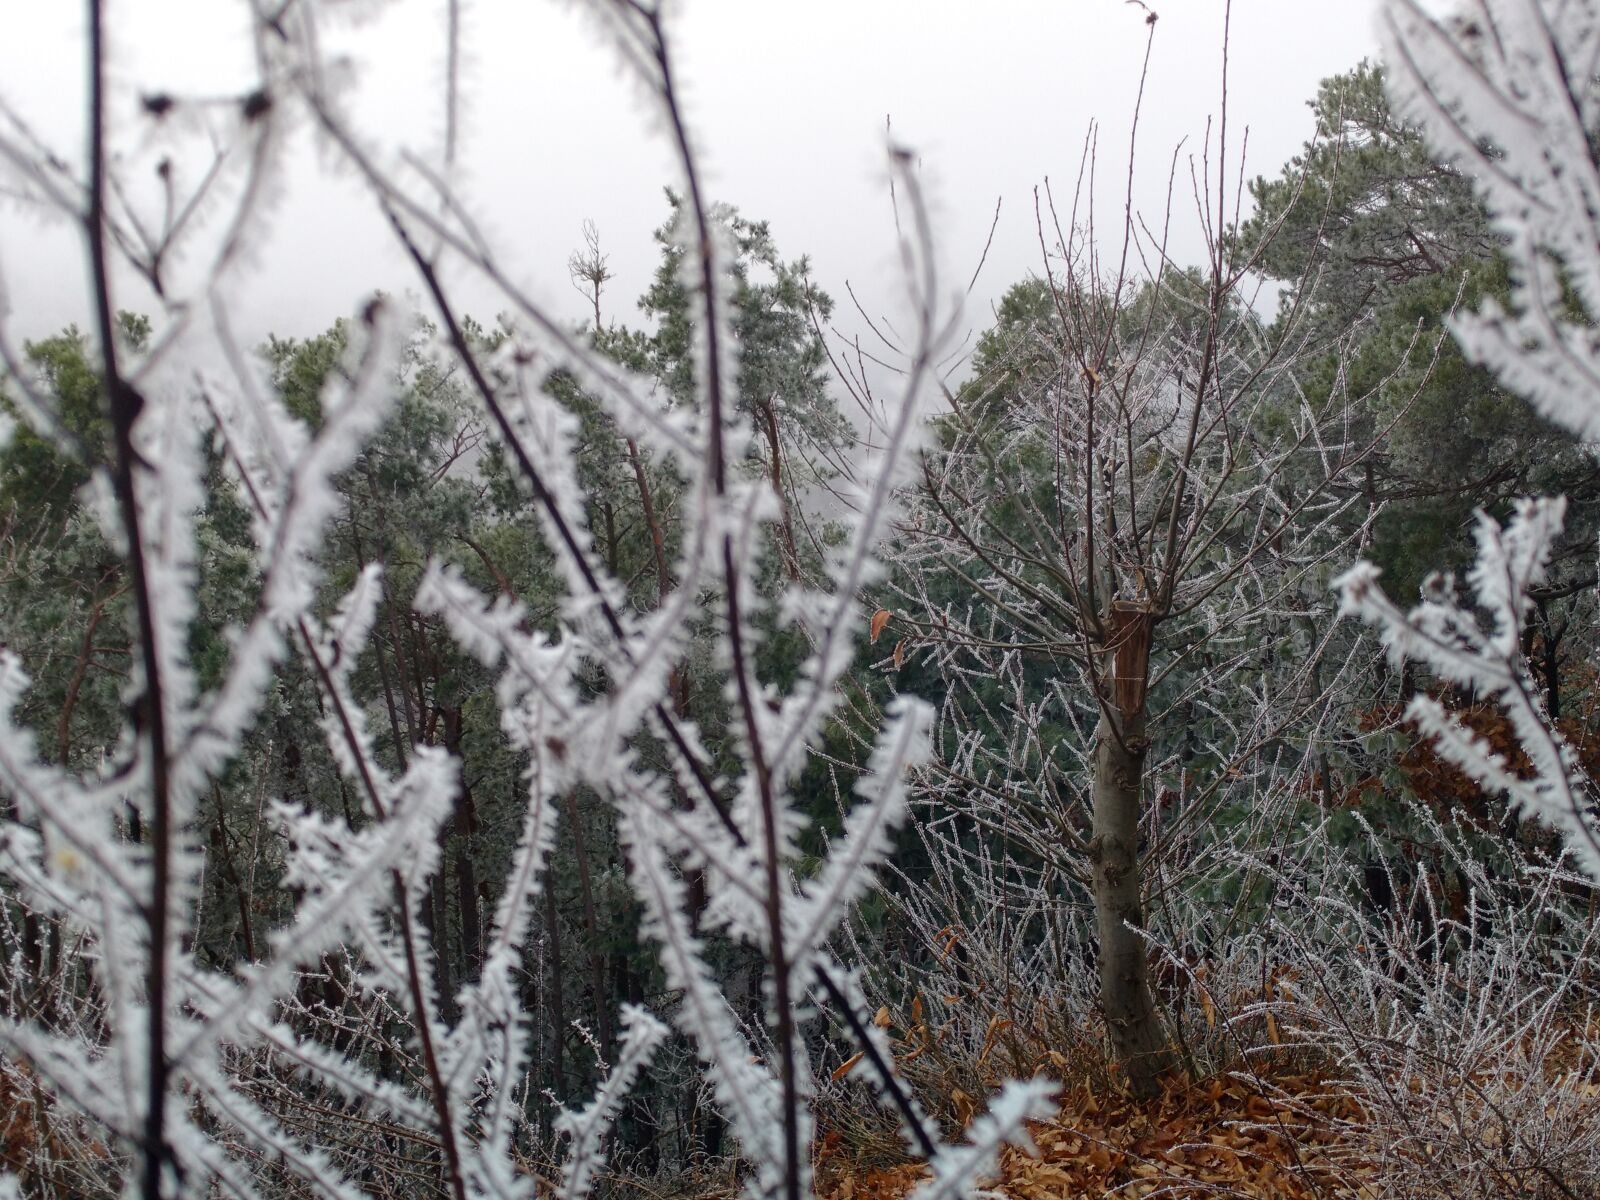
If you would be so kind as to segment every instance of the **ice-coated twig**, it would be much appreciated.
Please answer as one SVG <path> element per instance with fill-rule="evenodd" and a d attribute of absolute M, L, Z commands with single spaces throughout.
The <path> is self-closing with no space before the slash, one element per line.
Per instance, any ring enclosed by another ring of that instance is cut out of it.
<path fill-rule="evenodd" d="M 1442 19 L 1417 0 L 1389 0 L 1381 12 L 1388 85 L 1397 111 L 1420 126 L 1431 149 L 1470 177 L 1503 244 L 1510 280 L 1509 308 L 1489 299 L 1474 313 L 1457 313 L 1449 323 L 1464 352 L 1549 418 L 1590 443 L 1600 436 L 1600 339 L 1592 316 L 1600 310 L 1600 157 L 1595 148 L 1600 109 L 1593 73 L 1600 51 L 1600 8 L 1591 0 L 1484 0 L 1458 19 Z M 1525 780 L 1435 700 L 1423 695 L 1412 700 L 1408 713 L 1446 759 L 1536 818 L 1558 828 L 1586 871 L 1600 878 L 1600 832 L 1590 787 L 1574 751 L 1549 718 L 1520 651 L 1519 637 L 1531 600 L 1529 590 L 1541 583 L 1562 522 L 1563 505 L 1558 501 L 1522 502 L 1506 528 L 1479 517 L 1478 559 L 1468 580 L 1490 623 L 1487 630 L 1447 586 L 1406 614 L 1380 593 L 1373 567 L 1361 563 L 1338 581 L 1345 609 L 1378 628 L 1395 656 L 1421 659 L 1457 686 L 1483 691 L 1505 712 L 1534 772 Z"/>
<path fill-rule="evenodd" d="M 1406 714 L 1443 757 L 1486 788 L 1501 793 L 1521 812 L 1560 831 L 1583 869 L 1600 878 L 1600 827 L 1592 786 L 1575 749 L 1553 723 L 1527 664 L 1519 634 L 1531 604 L 1530 589 L 1544 582 L 1549 556 L 1561 530 L 1564 500 L 1520 501 L 1511 522 L 1503 529 L 1485 514 L 1478 515 L 1478 558 L 1470 574 L 1475 604 L 1461 601 L 1448 581 L 1436 581 L 1430 598 L 1404 613 L 1377 586 L 1378 571 L 1369 564 L 1358 564 L 1336 581 L 1345 611 L 1376 627 L 1393 660 L 1421 661 L 1448 683 L 1492 701 L 1505 713 L 1533 771 L 1525 776 L 1435 697 L 1422 692 L 1410 698 Z"/>
<path fill-rule="evenodd" d="M 567 1153 L 562 1165 L 561 1200 L 585 1200 L 603 1163 L 602 1142 L 626 1096 L 668 1032 L 668 1028 L 642 1008 L 629 1004 L 621 1011 L 624 1034 L 620 1056 L 589 1104 L 579 1110 L 565 1110 L 556 1119 L 555 1128 L 569 1139 Z"/>
<path fill-rule="evenodd" d="M 1000 1154 L 1005 1145 L 1013 1144 L 1036 1156 L 1037 1151 L 1027 1130 L 1027 1122 L 1043 1120 L 1055 1111 L 1056 1085 L 1047 1079 L 1008 1082 L 991 1102 L 988 1112 L 973 1121 L 962 1144 L 943 1147 L 931 1162 L 932 1177 L 909 1193 L 913 1200 L 951 1200 L 970 1195 L 997 1169 Z"/>

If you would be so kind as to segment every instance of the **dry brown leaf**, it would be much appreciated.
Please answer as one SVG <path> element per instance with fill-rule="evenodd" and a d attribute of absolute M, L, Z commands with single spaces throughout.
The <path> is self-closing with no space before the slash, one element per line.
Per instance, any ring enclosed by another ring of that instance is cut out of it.
<path fill-rule="evenodd" d="M 973 1100 L 962 1090 L 956 1087 L 951 1094 L 951 1099 L 956 1111 L 957 1118 L 963 1127 L 968 1124 L 975 1113 L 976 1107 Z"/>
<path fill-rule="evenodd" d="M 869 639 L 872 643 L 876 642 L 893 615 L 890 609 L 880 609 L 875 612 L 871 620 L 869 628 Z"/>
<path fill-rule="evenodd" d="M 864 1057 L 864 1051 L 858 1051 L 834 1069 L 831 1075 L 831 1079 L 836 1082 L 844 1078 L 859 1061 Z"/>

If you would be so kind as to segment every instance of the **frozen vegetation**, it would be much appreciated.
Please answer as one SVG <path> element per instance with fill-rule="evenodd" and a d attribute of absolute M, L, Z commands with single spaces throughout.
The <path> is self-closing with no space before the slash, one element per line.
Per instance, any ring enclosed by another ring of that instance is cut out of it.
<path fill-rule="evenodd" d="M 1224 94 L 1203 147 L 1135 149 L 1133 170 L 1173 180 L 1160 218 L 1095 203 L 1093 134 L 1076 189 L 1039 191 L 1037 272 L 1015 284 L 970 353 L 952 356 L 964 280 L 942 278 L 915 154 L 888 146 L 903 320 L 864 346 L 834 333 L 833 301 L 765 225 L 711 197 L 681 102 L 671 19 L 653 0 L 584 3 L 677 164 L 640 327 L 620 323 L 597 229 L 569 264 L 591 310 L 578 322 L 525 293 L 455 187 L 464 56 L 458 3 L 441 4 L 440 145 L 398 154 L 347 105 L 337 0 L 245 0 L 255 73 L 227 96 L 127 95 L 88 0 L 86 155 L 43 144 L 0 93 L 2 195 L 76 224 L 93 293 L 83 329 L 21 342 L 1 325 L 0 592 L 0 1196 L 619 1197 L 627 1190 L 764 1197 L 1030 1195 L 1593 1196 L 1600 1187 L 1599 620 L 1595 600 L 1600 484 L 1600 7 L 1590 0 L 1479 0 L 1448 16 L 1415 0 L 1388 0 L 1382 58 L 1323 83 L 1304 153 L 1250 184 Z M 231 308 L 238 280 L 272 250 L 271 202 L 292 131 L 307 129 L 363 191 L 413 270 L 418 312 L 383 295 L 321 335 L 240 345 Z M 1174 261 L 1173 221 L 1204 229 L 1201 262 Z M 485 325 L 463 310 L 467 290 L 504 315 Z"/>

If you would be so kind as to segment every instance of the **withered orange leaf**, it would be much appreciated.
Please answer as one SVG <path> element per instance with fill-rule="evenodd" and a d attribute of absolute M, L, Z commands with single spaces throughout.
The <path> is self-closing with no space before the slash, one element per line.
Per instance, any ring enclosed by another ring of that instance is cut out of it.
<path fill-rule="evenodd" d="M 892 617 L 892 612 L 887 609 L 881 609 L 876 611 L 871 619 L 869 630 L 869 638 L 872 643 L 876 642 Z"/>

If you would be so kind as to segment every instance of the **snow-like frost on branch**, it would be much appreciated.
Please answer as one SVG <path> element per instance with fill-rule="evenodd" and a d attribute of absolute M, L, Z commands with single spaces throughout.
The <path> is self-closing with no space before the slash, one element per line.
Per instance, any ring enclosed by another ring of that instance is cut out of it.
<path fill-rule="evenodd" d="M 1600 7 L 1592 0 L 1484 0 L 1445 20 L 1418 0 L 1389 0 L 1382 12 L 1387 81 L 1397 112 L 1420 126 L 1432 150 L 1470 176 L 1504 245 L 1511 283 L 1509 307 L 1488 299 L 1476 313 L 1453 316 L 1450 325 L 1465 352 L 1546 416 L 1589 442 L 1600 435 L 1600 244 L 1600 75 Z M 1378 627 L 1393 657 L 1421 660 L 1456 687 L 1493 699 L 1507 715 L 1533 772 L 1522 776 L 1434 698 L 1420 694 L 1407 713 L 1449 761 L 1529 814 L 1561 831 L 1582 867 L 1600 879 L 1600 823 L 1589 783 L 1572 749 L 1553 725 L 1520 651 L 1520 632 L 1562 526 L 1563 504 L 1558 501 L 1523 502 L 1505 529 L 1480 516 L 1477 563 L 1469 576 L 1477 609 L 1459 599 L 1446 581 L 1407 614 L 1381 594 L 1373 567 L 1361 563 L 1338 581 L 1345 610 Z"/>
<path fill-rule="evenodd" d="M 991 1104 L 989 1112 L 972 1121 L 965 1144 L 943 1148 L 931 1163 L 933 1178 L 911 1192 L 911 1200 L 949 1200 L 968 1195 L 994 1173 L 1001 1150 L 1006 1143 L 1018 1144 L 1030 1153 L 1038 1155 L 1027 1129 L 1027 1122 L 1043 1120 L 1054 1112 L 1055 1084 L 1044 1080 L 1010 1082 Z"/>
<path fill-rule="evenodd" d="M 1432 16 L 1418 0 L 1391 0 L 1382 13 L 1388 84 L 1398 113 L 1420 125 L 1433 151 L 1471 176 L 1496 230 L 1505 238 L 1512 279 L 1509 309 L 1489 300 L 1475 313 L 1458 314 L 1451 324 L 1465 352 L 1551 419 L 1590 441 L 1600 436 L 1600 331 L 1573 312 L 1573 297 L 1587 314 L 1600 313 L 1600 173 L 1592 138 L 1600 123 L 1596 68 L 1600 58 L 1600 14 L 1592 0 L 1486 0 L 1449 22 Z"/>
<path fill-rule="evenodd" d="M 342 3 L 251 4 L 259 87 L 243 100 L 242 184 L 223 220 L 218 265 L 236 261 L 291 121 L 306 119 L 362 184 L 415 270 L 449 368 L 469 391 L 530 507 L 560 595 L 543 627 L 514 596 L 485 597 L 452 565 L 430 564 L 411 603 L 493 671 L 502 731 L 525 765 L 520 829 L 475 973 L 444 994 L 429 898 L 461 787 L 461 763 L 439 746 L 374 736 L 357 666 L 395 600 L 381 563 L 364 563 L 334 606 L 324 574 L 330 537 L 350 503 L 337 484 L 382 433 L 406 384 L 401 329 L 389 302 L 372 303 L 304 422 L 233 345 L 219 272 L 186 290 L 163 274 L 162 254 L 102 191 L 119 160 L 100 149 L 89 181 L 44 190 L 83 230 L 93 258 L 114 257 L 171 302 L 150 359 L 136 364 L 105 321 L 101 341 L 119 458 L 95 483 L 110 545 L 123 547 L 139 599 L 126 727 L 101 771 L 82 776 L 46 762 L 17 711 L 29 687 L 15 656 L 0 652 L 0 872 L 28 912 L 47 914 L 78 940 L 92 983 L 74 1031 L 6 1017 L 0 1049 L 26 1062 L 62 1117 L 90 1122 L 119 1157 L 129 1195 L 264 1194 L 263 1163 L 315 1196 L 365 1195 L 347 1151 L 300 1108 L 427 1151 L 417 1160 L 451 1199 L 531 1197 L 535 1182 L 524 1155 L 531 1032 L 522 979 L 561 804 L 583 787 L 613 806 L 643 922 L 675 994 L 665 1013 L 693 1046 L 753 1173 L 748 1194 L 798 1200 L 810 1192 L 812 1078 L 805 1033 L 823 996 L 859 1028 L 859 1000 L 830 956 L 833 939 L 888 857 L 911 775 L 928 758 L 932 712 L 918 700 L 899 701 L 882 728 L 842 830 L 805 882 L 794 871 L 805 818 L 792 791 L 839 702 L 839 683 L 865 625 L 862 599 L 916 453 L 921 396 L 948 328 L 918 183 L 903 150 L 891 153 L 915 327 L 910 367 L 814 579 L 765 586 L 783 502 L 768 477 L 743 470 L 753 435 L 737 401 L 739 349 L 731 316 L 735 256 L 725 212 L 708 199 L 678 101 L 666 20 L 656 5 L 599 0 L 587 5 L 637 78 L 678 161 L 680 279 L 692 302 L 693 403 L 674 407 L 508 281 L 441 163 L 379 151 L 345 105 L 327 32 Z M 194 950 L 208 856 L 200 805 L 244 754 L 291 657 L 313 688 L 343 810 L 319 811 L 264 796 L 294 911 L 235 965 L 203 961 Z M 643 610 L 597 551 L 579 472 L 579 418 L 545 386 L 551 368 L 566 370 L 646 456 L 675 470 L 682 535 L 658 604 Z M 255 541 L 254 609 L 226 637 L 227 660 L 209 689 L 189 656 L 200 579 L 195 516 L 207 501 L 207 433 Z M 894 1071 L 886 1046 L 863 1034 L 875 1084 L 934 1162 L 927 1200 L 969 1194 L 1004 1142 L 1026 1139 L 1025 1120 L 1046 1114 L 1047 1084 L 1010 1085 L 961 1147 L 943 1147 Z M 565 1110 L 557 1126 L 571 1138 L 561 1193 L 582 1200 L 601 1169 L 603 1135 L 668 1030 L 657 1016 L 629 1007 L 619 1059 L 588 1106 Z M 714 759 L 669 688 L 694 643 L 711 629 L 731 752 Z M 753 946 L 766 965 L 764 1031 L 735 1011 L 705 952 L 713 936 Z M 505 302 L 512 331 L 498 348 L 475 337 L 441 278 L 471 275 Z M 799 629 L 813 652 L 781 688 L 757 655 L 769 628 Z M 182 353 L 205 312 L 226 365 L 190 376 L 147 369 Z M 313 978 L 337 984 L 376 1050 L 349 1052 L 352 1034 L 306 999 Z M 1 134 L 0 159 L 51 179 L 66 168 Z M 688 871 L 704 882 L 704 908 L 691 906 Z M 107 273 L 97 299 L 114 312 Z"/>
<path fill-rule="evenodd" d="M 596 1174 L 602 1165 L 601 1142 L 628 1092 L 670 1030 L 639 1006 L 628 1005 L 623 1011 L 623 1022 L 626 1030 L 620 1057 L 593 1100 L 580 1111 L 564 1111 L 555 1121 L 557 1130 L 569 1138 L 569 1149 L 563 1165 L 562 1200 L 584 1200 L 593 1185 Z"/>
<path fill-rule="evenodd" d="M 1527 667 L 1519 635 L 1530 606 L 1529 589 L 1543 582 L 1553 541 L 1560 534 L 1564 500 L 1520 501 L 1515 518 L 1503 529 L 1487 515 L 1478 515 L 1478 559 L 1469 577 L 1474 601 L 1463 602 L 1448 579 L 1433 581 L 1429 596 L 1407 614 L 1396 607 L 1377 585 L 1377 571 L 1370 564 L 1360 563 L 1336 581 L 1345 611 L 1376 626 L 1393 660 L 1421 661 L 1448 684 L 1496 703 L 1508 718 L 1518 742 L 1530 760 L 1531 774 L 1519 774 L 1505 759 L 1434 696 L 1422 692 L 1410 699 L 1406 714 L 1443 757 L 1485 787 L 1504 794 L 1521 812 L 1561 831 L 1583 869 L 1600 879 L 1600 845 L 1594 813 L 1594 792 L 1576 752 L 1551 721 L 1539 687 Z"/>

